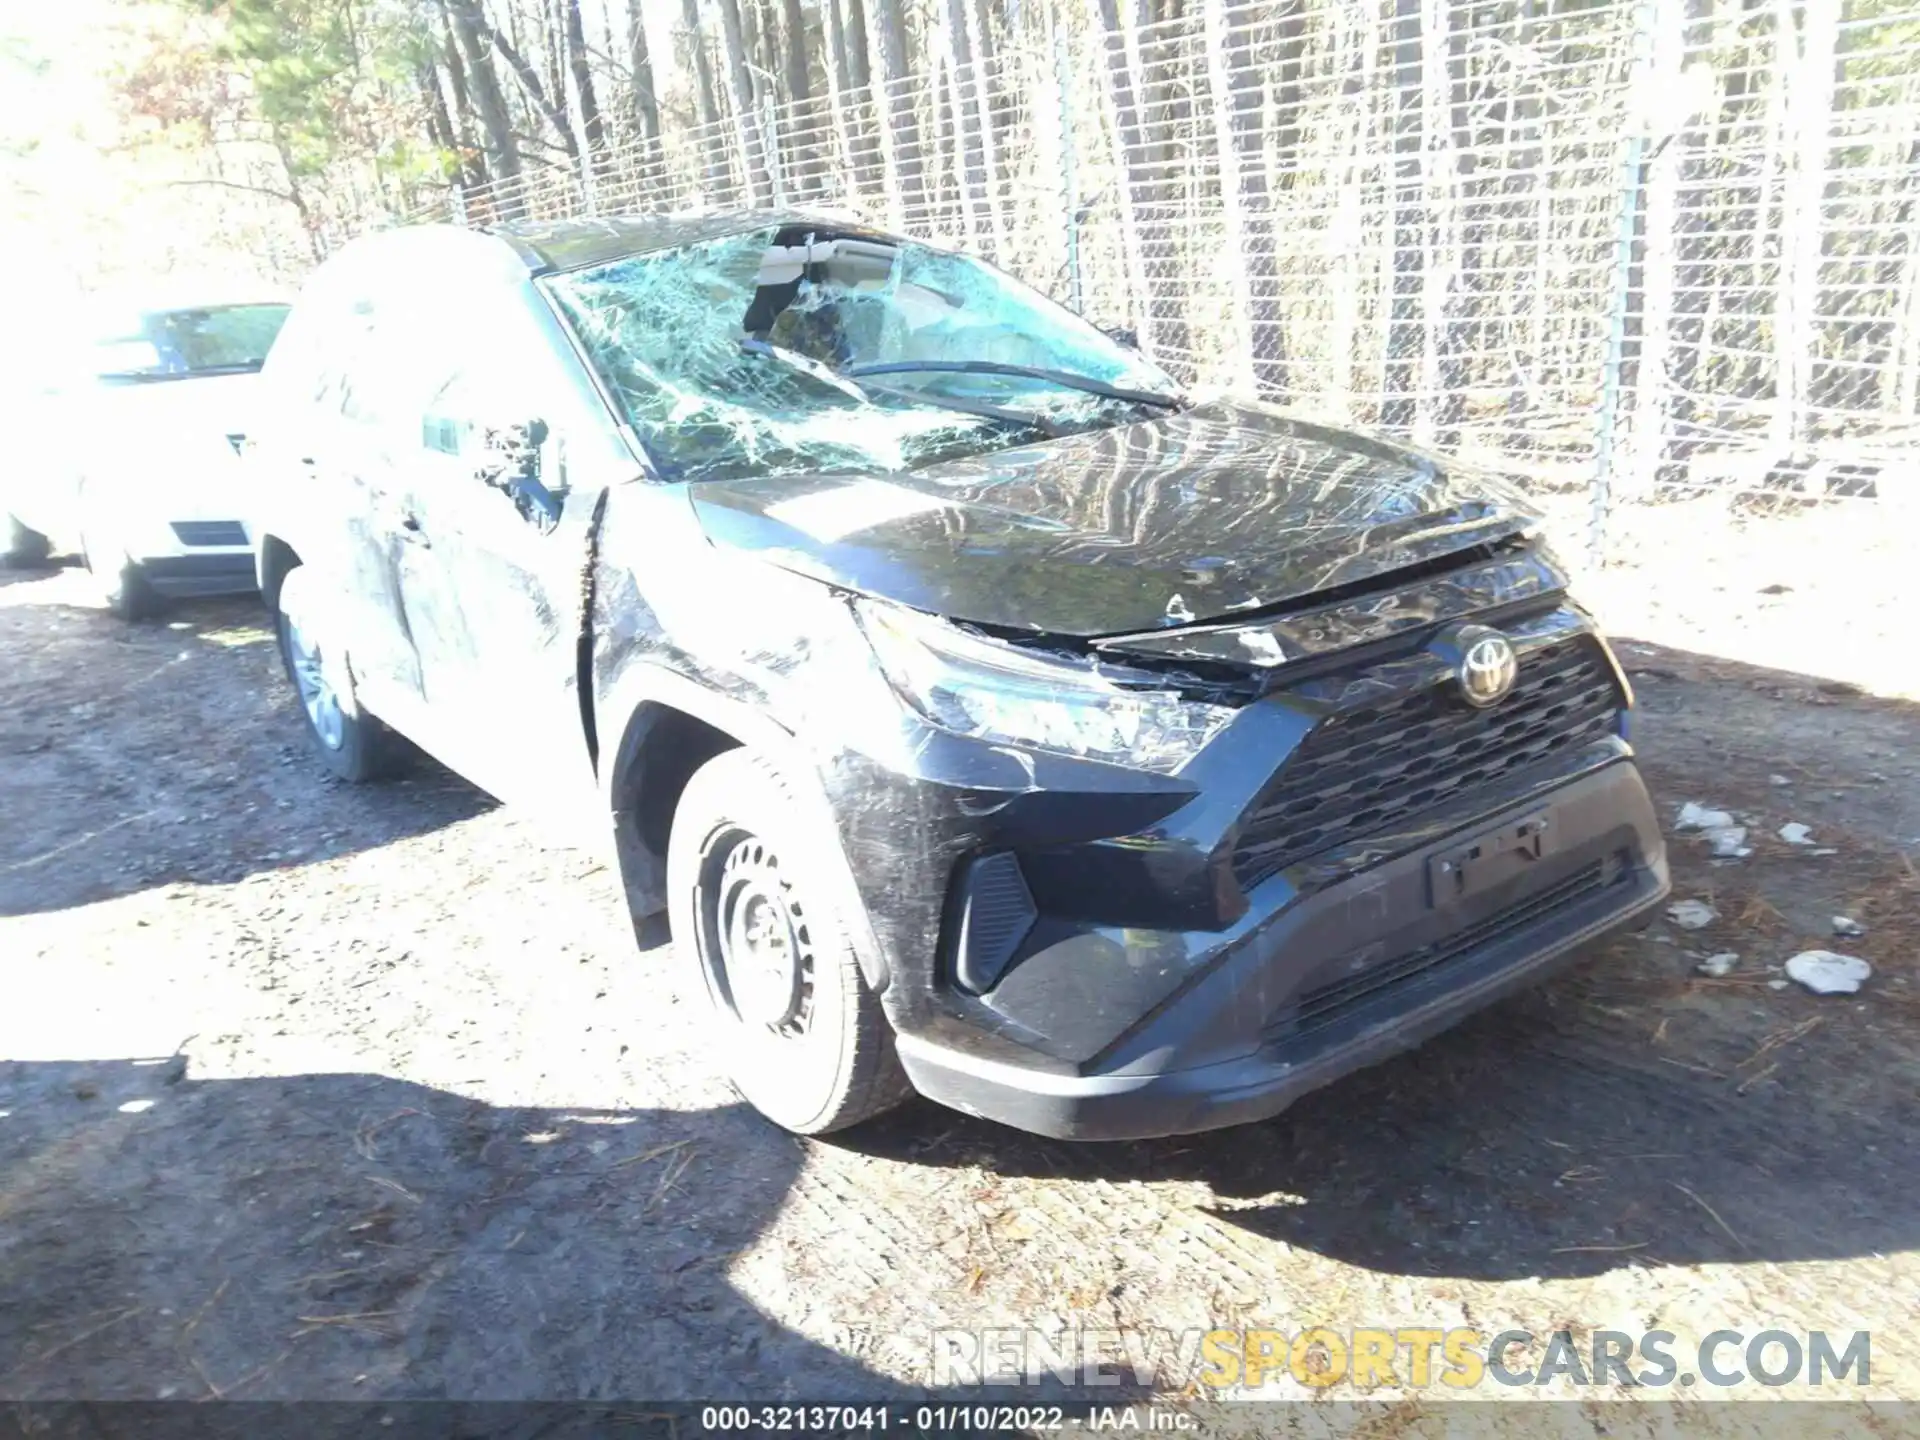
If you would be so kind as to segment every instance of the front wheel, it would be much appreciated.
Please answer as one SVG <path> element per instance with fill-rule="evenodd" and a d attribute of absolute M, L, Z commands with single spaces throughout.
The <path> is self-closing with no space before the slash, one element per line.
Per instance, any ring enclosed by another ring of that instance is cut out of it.
<path fill-rule="evenodd" d="M 405 767 L 406 743 L 379 719 L 359 706 L 345 657 L 324 616 L 323 595 L 310 571 L 301 566 L 288 574 L 279 588 L 276 617 L 279 646 L 286 671 L 296 690 L 309 733 L 322 760 L 335 775 L 350 782 L 364 782 L 389 777 Z"/>
<path fill-rule="evenodd" d="M 141 564 L 110 539 L 102 537 L 97 530 L 89 529 L 82 537 L 83 561 L 98 586 L 103 600 L 112 614 L 126 622 L 151 618 L 159 612 L 163 604 Z"/>
<path fill-rule="evenodd" d="M 895 1055 L 892 1030 L 860 970 L 834 897 L 820 878 L 817 857 L 836 837 L 813 834 L 786 778 L 766 758 L 741 748 L 709 760 L 688 782 L 675 813 L 667 858 L 672 935 L 680 955 L 698 964 L 712 1008 L 723 1065 L 737 1091 L 768 1118 L 797 1134 L 819 1134 L 847 1127 L 899 1104 L 911 1091 Z"/>

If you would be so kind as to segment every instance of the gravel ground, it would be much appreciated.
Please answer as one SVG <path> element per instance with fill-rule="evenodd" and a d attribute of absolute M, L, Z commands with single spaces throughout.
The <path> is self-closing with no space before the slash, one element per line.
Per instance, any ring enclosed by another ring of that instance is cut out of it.
<path fill-rule="evenodd" d="M 1848 1397 L 1920 1396 L 1914 1324 L 1920 1238 L 1920 881 L 1901 851 L 1920 836 L 1920 706 L 1737 660 L 1707 633 L 1627 644 L 1643 705 L 1638 739 L 1664 811 L 1693 798 L 1751 815 L 1755 855 L 1716 863 L 1698 838 L 1675 839 L 1676 897 L 1707 900 L 1718 917 L 1699 932 L 1666 925 L 1598 951 L 1581 969 L 1256 1127 L 1164 1142 L 1085 1147 L 1034 1139 L 919 1103 L 843 1137 L 799 1142 L 757 1121 L 710 1072 L 700 1052 L 699 1005 L 666 945 L 637 950 L 609 874 L 430 765 L 392 787 L 338 787 L 312 762 L 256 603 L 199 602 L 152 626 L 117 625 L 69 569 L 0 584 L 0 986 L 0 1398 L 899 1396 L 931 1387 L 934 1327 L 1098 1325 L 1150 1335 L 1196 1326 L 1425 1325 L 1550 1331 L 1872 1330 L 1872 1382 Z M 1823 998 L 1773 984 L 1787 955 L 1819 943 L 1867 957 L 1877 971 L 1861 996 Z M 1700 1426 L 1741 1434 L 1751 1408 L 1692 1406 Z M 1727 976 L 1698 976 L 1699 956 L 1738 952 Z M 1832 941 L 1834 913 L 1865 922 L 1864 939 Z M 1811 847 L 1774 838 L 1788 819 L 1812 827 Z M 1746 1383 L 1738 1396 L 1808 1395 Z"/>

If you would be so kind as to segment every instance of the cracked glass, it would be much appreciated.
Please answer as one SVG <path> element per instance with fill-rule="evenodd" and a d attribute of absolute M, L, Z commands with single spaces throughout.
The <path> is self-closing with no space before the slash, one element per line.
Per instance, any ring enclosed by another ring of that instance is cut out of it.
<path fill-rule="evenodd" d="M 895 472 L 1056 435 L 1129 423 L 1179 404 L 1163 371 L 1087 322 L 983 262 L 868 232 L 789 227 L 765 229 L 560 274 L 546 285 L 622 414 L 666 479 L 700 481 L 840 470 Z"/>

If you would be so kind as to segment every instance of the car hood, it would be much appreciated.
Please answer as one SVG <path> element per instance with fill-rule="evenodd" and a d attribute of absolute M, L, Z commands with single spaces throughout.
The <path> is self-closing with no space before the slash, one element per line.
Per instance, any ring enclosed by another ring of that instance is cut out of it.
<path fill-rule="evenodd" d="M 1262 406 L 1213 402 L 1152 420 L 891 474 L 830 474 L 702 483 L 689 493 L 709 538 L 861 594 L 988 626 L 1085 638 L 1161 629 L 1278 606 L 1519 533 L 1537 518 L 1506 483 L 1380 439 L 1311 423 Z"/>

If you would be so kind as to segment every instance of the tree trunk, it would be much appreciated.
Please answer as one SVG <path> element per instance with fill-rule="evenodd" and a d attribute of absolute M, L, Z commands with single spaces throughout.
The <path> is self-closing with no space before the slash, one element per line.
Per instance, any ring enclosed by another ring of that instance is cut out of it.
<path fill-rule="evenodd" d="M 475 191 L 486 185 L 488 177 L 483 149 L 475 138 L 476 127 L 464 66 L 458 47 L 443 14 L 441 48 L 445 66 L 447 103 L 444 108 L 450 115 L 450 129 L 460 161 L 458 179 L 464 193 Z M 439 84 L 437 68 L 434 72 L 435 83 Z"/>
<path fill-rule="evenodd" d="M 497 186 L 513 187 L 522 177 L 521 161 L 506 103 L 484 39 L 486 31 L 478 0 L 443 0 L 443 11 L 456 39 L 465 70 L 465 90 L 469 92 L 485 136 L 489 170 Z M 495 202 L 500 219 L 512 218 L 521 212 L 521 197 L 510 187 L 506 198 Z"/>
<path fill-rule="evenodd" d="M 1120 217 L 1129 302 L 1143 349 L 1152 354 L 1154 346 L 1151 293 L 1144 265 L 1140 220 L 1144 205 L 1151 192 L 1151 176 L 1146 164 L 1146 144 L 1126 35 L 1115 0 L 1091 0 L 1091 17 L 1104 62 L 1103 72 L 1114 117 L 1115 162 L 1121 178 Z"/>
<path fill-rule="evenodd" d="M 654 74 L 643 16 L 642 0 L 629 0 L 628 23 L 628 45 L 634 122 L 638 137 L 649 150 L 662 137 L 662 126 Z"/>
<path fill-rule="evenodd" d="M 902 0 L 867 0 L 865 7 L 870 55 L 877 52 L 879 61 L 877 108 L 881 132 L 881 146 L 896 223 L 918 224 L 925 218 L 923 167 L 917 121 L 908 82 L 908 46 Z"/>
<path fill-rule="evenodd" d="M 1010 169 L 1012 154 L 1003 107 L 997 100 L 998 93 L 1004 88 L 1000 83 L 997 40 L 992 27 L 989 0 L 971 0 L 967 10 L 976 69 L 976 102 L 979 113 L 995 230 L 1004 245 L 1004 221 L 1000 199 L 1001 179 L 1004 167 Z"/>
<path fill-rule="evenodd" d="M 722 139 L 715 81 L 699 7 L 699 0 L 682 0 L 682 21 L 689 37 L 700 138 L 705 170 L 705 201 L 720 204 L 730 188 L 730 177 Z"/>
<path fill-rule="evenodd" d="M 467 189 L 467 157 L 453 129 L 453 117 L 447 113 L 447 99 L 440 89 L 440 79 L 429 62 L 421 61 L 414 80 L 420 87 L 420 106 L 426 114 L 426 133 L 444 159 L 442 165 L 452 167 L 446 177 L 462 190 Z"/>
<path fill-rule="evenodd" d="M 969 25 L 967 0 L 944 0 L 944 35 L 952 68 L 952 120 L 956 144 L 955 162 L 963 213 L 972 232 L 978 207 L 992 205 L 988 195 L 990 184 L 983 143 L 983 126 L 978 104 L 980 77 L 975 61 Z M 980 244 L 978 237 L 970 234 L 971 243 Z"/>
<path fill-rule="evenodd" d="M 741 149 L 747 189 L 747 204 L 762 204 L 770 192 L 764 154 L 756 140 L 759 119 L 754 101 L 740 0 L 717 0 L 722 23 L 723 53 L 737 141 Z"/>
<path fill-rule="evenodd" d="M 852 88 L 848 62 L 843 0 L 823 0 L 823 32 L 826 51 L 826 73 L 830 89 L 830 96 L 836 100 Z"/>
<path fill-rule="evenodd" d="M 1278 237 L 1267 170 L 1266 141 L 1263 124 L 1268 66 L 1260 60 L 1257 26 L 1262 17 L 1242 4 L 1229 12 L 1225 26 L 1231 133 L 1246 248 L 1247 285 L 1253 308 L 1249 321 L 1254 381 L 1262 395 L 1286 395 L 1290 382 L 1282 278 L 1278 262 Z M 1306 19 L 1301 3 L 1293 3 L 1279 19 L 1272 67 L 1280 92 L 1282 164 L 1291 163 L 1291 148 L 1297 146 L 1300 67 Z"/>
<path fill-rule="evenodd" d="M 806 44 L 806 28 L 800 0 L 782 0 L 783 45 L 786 100 L 799 113 L 799 107 L 811 98 L 810 76 Z"/>
<path fill-rule="evenodd" d="M 845 179 L 854 172 L 854 129 L 849 123 L 849 110 L 852 100 L 847 62 L 845 24 L 841 0 L 822 0 L 823 43 L 826 51 L 824 71 L 826 83 L 825 121 L 832 131 L 832 146 L 827 167 L 827 173 Z M 827 145 L 824 136 L 819 143 Z"/>
<path fill-rule="evenodd" d="M 566 106 L 566 78 L 567 56 L 565 11 L 571 0 L 545 0 L 546 12 L 542 15 L 537 36 L 538 48 L 545 67 L 544 84 L 548 93 L 563 110 Z"/>
<path fill-rule="evenodd" d="M 1457 273 L 1460 187 L 1455 163 L 1465 145 L 1456 132 L 1466 124 L 1464 98 L 1456 110 L 1451 86 L 1454 25 L 1464 17 L 1462 0 L 1425 0 L 1422 22 L 1421 112 L 1424 257 L 1421 273 L 1421 365 L 1414 431 L 1418 444 L 1445 448 L 1458 444 L 1458 423 L 1464 412 L 1464 383 L 1450 322 Z"/>
<path fill-rule="evenodd" d="M 844 80 L 835 120 L 846 129 L 847 159 L 854 190 L 863 195 L 873 190 L 884 171 L 880 159 L 874 119 L 878 112 L 870 89 L 871 77 L 868 53 L 867 24 L 863 0 L 828 0 L 839 29 L 839 55 L 844 64 Z"/>
<path fill-rule="evenodd" d="M 596 95 L 584 30 L 579 0 L 565 0 L 566 49 L 580 115 L 582 137 L 591 157 L 597 162 L 604 157 L 604 123 Z"/>
<path fill-rule="evenodd" d="M 865 0 L 843 0 L 844 6 L 843 34 L 846 52 L 849 86 L 857 90 L 871 85 L 871 68 L 868 37 L 868 22 L 865 10 Z"/>
<path fill-rule="evenodd" d="M 286 196 L 295 209 L 307 238 L 310 252 L 315 263 L 325 259 L 325 250 L 321 239 L 319 222 L 312 209 L 298 174 L 289 143 L 279 125 L 274 123 L 271 127 L 272 143 L 281 164 L 285 185 Z"/>
<path fill-rule="evenodd" d="M 1836 40 L 1841 20 L 1840 0 L 1808 0 L 1801 8 L 1802 42 L 1796 62 L 1787 66 L 1793 171 L 1783 205 L 1782 259 L 1779 272 L 1776 342 L 1780 348 L 1780 404 L 1775 427 L 1790 448 L 1803 449 L 1812 438 L 1812 410 L 1826 398 L 1831 372 L 1817 367 L 1817 316 L 1820 310 L 1823 252 L 1822 202 L 1825 198 L 1836 83 Z M 1791 45 L 1790 36 L 1776 43 Z"/>
<path fill-rule="evenodd" d="M 1153 328 L 1160 351 L 1196 360 L 1188 314 L 1197 279 L 1189 245 L 1189 220 L 1199 212 L 1194 188 L 1203 182 L 1195 175 L 1190 140 L 1192 109 L 1189 69 L 1191 48 L 1176 22 L 1184 16 L 1184 0 L 1134 0 L 1129 47 L 1138 73 L 1143 131 L 1150 141 L 1143 156 L 1150 178 L 1146 193 L 1148 209 L 1143 225 L 1143 247 L 1153 285 Z"/>
<path fill-rule="evenodd" d="M 1410 431 L 1416 420 L 1422 346 L 1421 290 L 1426 260 L 1427 225 L 1423 193 L 1422 136 L 1423 83 L 1422 0 L 1395 0 L 1389 87 L 1394 104 L 1393 134 L 1392 271 L 1380 424 L 1386 429 Z"/>

